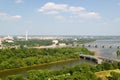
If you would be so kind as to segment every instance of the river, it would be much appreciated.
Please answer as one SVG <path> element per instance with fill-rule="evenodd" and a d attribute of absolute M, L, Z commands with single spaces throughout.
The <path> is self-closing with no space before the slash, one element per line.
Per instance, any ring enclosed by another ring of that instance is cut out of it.
<path fill-rule="evenodd" d="M 36 70 L 40 69 L 45 70 L 43 69 L 55 70 L 59 70 L 64 68 L 65 67 L 70 67 L 80 64 L 85 63 L 93 65 L 96 65 L 94 62 L 81 59 L 76 59 L 78 60 L 73 60 L 62 62 L 54 63 L 46 65 L 48 64 L 44 65 L 40 66 L 42 65 L 38 66 L 40 65 L 36 66 L 34 66 L 23 68 L 22 68 L 11 70 L 7 70 L 3 72 L 0 72 L 0 78 L 4 79 L 6 77 L 10 75 L 21 74 L 25 75 L 27 71 L 32 70 Z"/>
<path fill-rule="evenodd" d="M 4 78 L 9 75 L 22 74 L 24 75 L 27 71 L 32 70 L 42 69 L 42 70 L 46 69 L 53 70 L 59 70 L 64 68 L 65 67 L 69 67 L 74 66 L 78 64 L 85 63 L 94 65 L 96 64 L 91 61 L 88 61 L 84 60 L 80 59 L 82 60 L 75 60 L 64 62 L 60 62 L 52 64 L 45 65 L 41 66 L 36 66 L 28 67 L 23 69 L 21 68 L 13 70 L 2 72 L 0 72 L 0 77 L 3 78 Z M 120 59 L 120 56 L 119 58 L 116 54 L 116 51 L 119 50 L 115 47 L 120 45 L 120 40 L 97 40 L 97 41 L 90 43 L 85 44 L 88 45 L 86 44 L 95 45 L 105 45 L 112 46 L 110 45 L 114 46 L 111 48 L 107 47 L 103 48 L 99 47 L 95 48 L 96 47 L 87 47 L 89 50 L 96 51 L 99 56 L 108 57 L 110 57 Z"/>
<path fill-rule="evenodd" d="M 116 51 L 119 50 L 120 50 L 120 49 L 116 48 L 119 46 L 120 46 L 120 40 L 97 40 L 97 41 L 90 43 L 85 44 L 87 45 L 91 45 L 91 47 L 85 47 L 92 51 L 96 51 L 99 56 L 108 57 L 117 58 L 115 59 L 120 59 L 120 56 L 117 56 Z M 97 48 L 93 47 L 94 44 L 94 46 L 97 45 Z M 103 45 L 104 47 L 105 48 L 102 47 Z M 110 47 L 111 45 L 111 49 Z"/>

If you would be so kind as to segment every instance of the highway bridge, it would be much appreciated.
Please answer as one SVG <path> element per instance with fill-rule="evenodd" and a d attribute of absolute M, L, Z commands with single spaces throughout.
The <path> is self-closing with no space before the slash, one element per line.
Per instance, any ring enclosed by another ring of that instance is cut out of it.
<path fill-rule="evenodd" d="M 87 60 L 89 60 L 93 61 L 98 64 L 101 64 L 103 62 L 108 62 L 112 63 L 113 62 L 120 62 L 120 60 L 118 59 L 111 58 L 107 57 L 95 56 L 88 55 L 80 54 L 80 58 Z"/>

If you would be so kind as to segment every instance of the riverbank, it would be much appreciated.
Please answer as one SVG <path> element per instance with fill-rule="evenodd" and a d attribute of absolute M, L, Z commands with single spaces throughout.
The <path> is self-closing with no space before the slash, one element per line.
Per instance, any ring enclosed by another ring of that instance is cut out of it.
<path fill-rule="evenodd" d="M 94 56 L 98 57 L 99 55 L 97 51 L 92 51 L 96 54 Z"/>
<path fill-rule="evenodd" d="M 89 50 L 92 52 L 94 52 L 94 56 L 97 57 L 99 56 L 98 51 Z"/>
<path fill-rule="evenodd" d="M 67 62 L 78 60 L 80 60 L 80 58 L 75 58 L 73 59 L 61 60 L 59 61 L 47 63 L 40 64 L 36 64 L 31 66 L 27 66 L 18 68 L 7 69 L 5 70 L 0 70 L 0 75 L 2 73 L 6 73 L 7 72 L 20 70 L 26 69 L 30 69 L 35 67 L 39 67 L 49 65 L 58 63 Z"/>
<path fill-rule="evenodd" d="M 73 58 L 71 59 L 61 60 L 53 62 L 46 63 L 40 64 L 35 64 L 30 66 L 26 66 L 17 68 L 6 69 L 4 70 L 0 70 L 0 74 L 4 72 L 14 71 L 18 70 L 27 69 L 31 68 L 44 66 L 58 63 L 67 62 L 78 60 L 80 60 L 80 58 Z M 98 55 L 97 51 L 91 51 L 95 53 L 94 56 L 98 56 Z"/>

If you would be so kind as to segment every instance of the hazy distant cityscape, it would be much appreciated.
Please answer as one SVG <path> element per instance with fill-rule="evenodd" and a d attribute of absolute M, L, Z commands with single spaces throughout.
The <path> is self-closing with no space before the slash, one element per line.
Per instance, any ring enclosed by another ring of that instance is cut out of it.
<path fill-rule="evenodd" d="M 0 80 L 120 80 L 120 0 L 0 0 Z"/>

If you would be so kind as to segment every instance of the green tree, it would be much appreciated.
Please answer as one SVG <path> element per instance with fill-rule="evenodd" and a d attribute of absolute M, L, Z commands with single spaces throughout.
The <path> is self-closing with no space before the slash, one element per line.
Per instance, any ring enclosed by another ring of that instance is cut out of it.
<path fill-rule="evenodd" d="M 120 80 L 120 73 L 114 72 L 109 73 L 111 74 L 111 80 Z"/>
<path fill-rule="evenodd" d="M 27 80 L 27 79 L 20 75 L 11 75 L 13 76 L 9 76 L 5 79 L 8 80 Z"/>
<path fill-rule="evenodd" d="M 120 50 L 117 50 L 116 54 L 119 55 L 120 55 Z"/>

